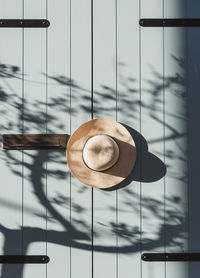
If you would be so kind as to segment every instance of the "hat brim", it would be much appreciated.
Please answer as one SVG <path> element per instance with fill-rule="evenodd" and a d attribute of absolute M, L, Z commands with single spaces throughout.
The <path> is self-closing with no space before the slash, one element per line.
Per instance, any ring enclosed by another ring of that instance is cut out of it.
<path fill-rule="evenodd" d="M 116 185 L 123 181 L 130 174 L 134 167 L 136 159 L 136 146 L 134 141 L 128 130 L 124 126 L 117 122 L 111 119 L 103 118 L 98 118 L 89 121 L 80 126 L 72 135 L 68 141 L 66 154 L 67 156 L 67 162 L 71 172 L 77 179 L 86 185 L 93 187 L 100 188 L 108 188 Z M 84 162 L 82 155 L 82 151 L 87 140 L 91 137 L 100 134 L 106 134 L 110 136 L 117 142 L 119 149 L 119 158 L 117 162 L 111 168 L 101 172 L 95 171 L 87 167 Z"/>

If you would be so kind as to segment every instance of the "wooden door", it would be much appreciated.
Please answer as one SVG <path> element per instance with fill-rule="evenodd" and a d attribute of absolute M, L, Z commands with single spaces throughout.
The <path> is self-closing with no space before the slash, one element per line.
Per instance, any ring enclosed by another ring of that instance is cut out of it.
<path fill-rule="evenodd" d="M 199 41 L 200 29 L 175 27 L 170 28 L 154 27 L 144 28 L 139 26 L 139 18 L 173 18 L 198 17 L 199 4 L 194 0 L 187 1 L 159 0 L 23 0 L 0 0 L 0 18 L 23 19 L 49 19 L 50 28 L 0 28 L 0 120 L 1 134 L 49 134 L 71 134 L 83 123 L 93 118 L 106 117 L 119 121 L 127 127 L 137 143 L 137 164 L 131 176 L 120 186 L 108 191 L 90 188 L 82 184 L 71 175 L 67 166 L 65 150 L 0 150 L 1 183 L 0 208 L 0 255 L 47 255 L 51 258 L 49 264 L 1 264 L 1 278 L 63 277 L 70 278 L 86 277 L 91 278 L 129 278 L 133 277 L 152 278 L 182 278 L 197 277 L 200 268 L 199 263 L 179 262 L 146 262 L 141 260 L 141 255 L 145 252 L 165 253 L 200 252 L 198 215 L 199 205 L 198 173 L 199 159 L 199 134 L 198 130 L 199 106 L 199 74 L 200 70 Z"/>

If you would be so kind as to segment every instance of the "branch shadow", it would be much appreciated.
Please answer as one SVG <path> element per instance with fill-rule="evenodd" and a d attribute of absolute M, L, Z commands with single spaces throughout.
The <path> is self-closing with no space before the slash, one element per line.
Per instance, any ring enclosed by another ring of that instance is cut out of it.
<path fill-rule="evenodd" d="M 143 209 L 149 213 L 143 217 L 153 217 L 158 220 L 158 225 L 155 238 L 149 238 L 147 234 L 142 234 L 142 242 L 140 242 L 141 236 L 140 227 L 136 224 L 132 227 L 123 219 L 117 224 L 110 221 L 107 227 L 111 232 L 113 236 L 117 236 L 125 242 L 118 247 L 111 245 L 97 244 L 91 245 L 91 226 L 81 219 L 86 210 L 77 202 L 72 205 L 72 210 L 77 211 L 80 217 L 71 223 L 67 217 L 62 215 L 54 205 L 70 208 L 70 200 L 64 196 L 58 194 L 52 199 L 47 198 L 43 178 L 47 176 L 56 177 L 57 182 L 66 180 L 71 175 L 60 167 L 66 164 L 65 151 L 51 151 L 25 152 L 26 156 L 31 159 L 31 162 L 22 162 L 10 151 L 1 153 L 1 159 L 15 176 L 21 177 L 21 173 L 14 165 L 22 165 L 29 174 L 25 177 L 32 185 L 33 194 L 39 203 L 49 214 L 32 212 L 32 213 L 48 221 L 57 221 L 62 227 L 63 231 L 51 229 L 44 229 L 32 226 L 21 226 L 17 229 L 10 229 L 1 225 L 0 231 L 4 237 L 3 254 L 13 254 L 19 250 L 26 254 L 29 245 L 36 242 L 49 242 L 82 250 L 92 250 L 98 252 L 125 254 L 139 252 L 143 249 L 147 251 L 166 246 L 178 246 L 183 249 L 180 239 L 187 238 L 185 233 L 186 221 L 185 212 L 177 209 L 176 205 L 183 204 L 183 200 L 178 196 L 172 196 L 166 200 L 166 220 L 164 225 L 162 212 L 163 202 L 152 198 L 143 197 Z M 143 136 L 130 126 L 123 125 L 128 129 L 136 144 L 137 152 L 136 164 L 131 174 L 120 184 L 115 187 L 112 191 L 123 188 L 123 200 L 118 212 L 123 211 L 123 206 L 128 213 L 134 211 L 138 213 L 137 204 L 141 197 L 135 192 L 130 190 L 129 186 L 132 181 L 150 183 L 158 180 L 166 175 L 166 165 L 155 155 L 148 150 L 149 145 L 162 142 L 163 138 L 157 138 L 148 143 Z M 165 124 L 159 119 L 160 107 L 159 95 L 162 89 L 163 77 L 154 71 L 155 81 L 146 80 L 153 87 L 145 92 L 152 97 L 150 103 L 141 102 L 136 99 L 130 102 L 130 96 L 138 92 L 133 89 L 135 78 L 121 76 L 121 83 L 124 87 L 123 97 L 120 101 L 126 110 L 119 108 L 119 112 L 124 112 L 125 117 L 131 117 L 130 110 L 138 111 L 140 106 L 147 109 L 149 117 L 161 124 Z M 89 108 L 85 105 L 84 100 L 89 98 L 89 91 L 67 76 L 47 76 L 65 88 L 72 87 L 75 92 L 74 101 L 79 99 L 80 107 L 71 110 L 72 115 L 82 112 L 90 112 Z M 29 132 L 30 127 L 36 127 L 44 131 L 45 112 L 42 110 L 44 103 L 35 100 L 31 105 L 27 99 L 24 118 L 27 123 L 26 132 Z M 9 87 L 6 92 L 5 86 L 0 86 L 0 102 L 9 106 L 10 110 L 15 109 L 18 116 L 16 120 L 17 128 L 21 129 L 22 111 L 21 98 Z M 115 97 L 114 89 L 102 84 L 102 91 L 96 92 L 95 109 L 96 114 L 102 108 L 102 100 L 112 101 Z M 5 80 L 15 79 L 20 80 L 20 67 L 3 64 L 0 67 L 0 77 Z M 23 265 L 14 266 L 2 265 L 2 278 L 21 277 L 23 270 Z M 66 96 L 56 97 L 50 98 L 49 105 L 53 112 L 66 111 Z M 14 125 L 8 109 L 0 107 L 1 116 L 5 118 L 5 124 L 0 124 L 1 130 L 8 131 L 13 129 Z M 172 171 L 174 160 L 184 160 L 185 156 L 178 156 L 173 151 L 165 152 L 170 162 L 169 173 L 173 179 L 178 179 L 185 183 L 184 177 L 176 177 Z M 52 128 L 64 128 L 57 113 L 51 113 L 48 118 L 51 133 L 55 132 Z M 172 77 L 166 77 L 166 87 L 170 88 L 174 85 L 183 85 L 184 81 L 180 76 Z M 165 140 L 175 140 L 186 135 L 169 125 L 168 127 L 171 133 Z M 58 168 L 45 167 L 47 162 L 58 162 Z M 178 113 L 171 116 L 185 119 L 182 114 Z M 101 238 L 101 232 L 96 231 L 95 238 Z M 177 97 L 182 97 L 179 91 L 173 90 Z M 166 229 L 168 233 L 167 239 L 164 238 Z M 109 207 L 109 211 L 115 211 L 114 207 Z M 134 120 L 138 120 L 137 113 Z M 84 92 L 87 94 L 78 94 Z"/>

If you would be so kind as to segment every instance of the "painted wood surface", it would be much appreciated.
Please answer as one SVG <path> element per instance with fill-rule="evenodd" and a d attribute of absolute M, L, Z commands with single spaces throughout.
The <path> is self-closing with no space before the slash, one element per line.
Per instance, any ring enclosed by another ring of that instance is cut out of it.
<path fill-rule="evenodd" d="M 186 29 L 182 28 L 175 28 L 164 31 L 164 37 L 165 73 L 165 132 L 165 162 L 167 166 L 166 185 L 165 197 L 166 203 L 166 242 L 169 242 L 172 232 L 174 233 L 174 243 L 170 246 L 168 243 L 167 252 L 188 252 L 188 234 L 189 230 L 188 221 L 188 169 L 187 146 L 187 106 L 186 65 Z M 186 17 L 186 1 L 178 1 L 173 9 L 171 5 L 173 1 L 169 1 L 164 7 L 166 17 Z M 166 270 L 168 277 L 175 273 L 179 277 L 189 277 L 189 264 L 187 263 L 173 264 L 166 263 Z M 174 225 L 178 225 L 179 229 L 177 235 L 175 232 Z M 171 213 L 173 213 L 173 217 L 169 217 Z M 170 207 L 169 201 L 172 203 L 171 208 Z M 176 9 L 178 5 L 180 8 Z"/>
<path fill-rule="evenodd" d="M 100 117 L 105 118 L 107 117 L 116 120 L 116 99 L 117 95 L 116 86 L 116 5 L 115 1 L 105 1 L 107 0 L 99 1 L 95 0 L 93 10 L 93 22 L 94 26 L 93 33 L 93 43 L 94 41 L 93 50 L 93 64 L 94 96 L 94 118 Z M 107 191 L 94 189 L 93 203 L 94 227 L 94 246 L 102 246 L 104 250 L 114 249 L 112 252 L 99 252 L 94 249 L 94 266 L 93 273 L 94 277 L 100 278 L 102 275 L 102 268 L 107 269 L 104 274 L 105 278 L 110 277 L 116 277 L 117 273 L 117 253 L 115 249 L 117 243 L 116 222 L 117 191 Z"/>
<path fill-rule="evenodd" d="M 23 86 L 22 91 L 23 95 L 22 99 L 23 103 L 23 133 L 46 133 L 46 79 L 45 75 L 46 71 L 46 29 L 24 29 L 22 38 L 23 46 L 23 62 L 22 66 L 23 74 Z M 44 198 L 47 194 L 46 190 L 47 178 L 45 174 L 46 160 L 47 160 L 45 151 L 28 151 L 23 151 L 23 163 L 22 163 L 24 175 L 23 190 L 23 253 L 29 255 L 41 255 L 46 254 L 46 229 L 47 223 L 46 212 L 46 208 L 41 197 L 44 191 Z M 23 18 L 46 18 L 46 1 L 32 1 L 28 0 L 23 2 Z M 46 276 L 46 265 L 25 265 L 23 269 L 23 277 L 33 277 L 37 276 L 44 277 Z M 37 213 L 30 215 L 26 213 L 28 206 L 32 206 Z M 40 9 L 37 8 L 39 4 Z"/>
<path fill-rule="evenodd" d="M 47 133 L 63 133 L 70 134 L 70 86 L 69 82 L 70 74 L 70 1 L 63 0 L 58 3 L 54 1 L 48 1 L 47 8 L 47 17 L 51 23 L 51 27 L 47 31 L 47 41 L 46 46 L 47 64 L 46 72 L 47 81 L 47 108 Z M 46 190 L 47 194 L 47 253 L 50 258 L 50 262 L 47 266 L 47 277 L 54 277 L 61 272 L 63 277 L 70 277 L 70 213 L 71 209 L 70 198 L 70 175 L 66 165 L 65 150 L 49 151 L 47 155 L 47 165 L 43 164 L 46 169 L 47 181 L 47 186 Z"/>
<path fill-rule="evenodd" d="M 71 80 L 70 89 L 71 87 L 71 114 L 70 118 L 71 126 L 70 133 L 72 133 L 83 123 L 91 119 L 91 6 L 89 1 L 76 0 L 71 2 Z M 71 251 L 71 277 L 78 277 L 82 276 L 92 278 L 92 200 L 91 195 L 92 191 L 91 188 L 87 188 L 72 176 L 71 179 L 71 225 L 75 231 L 71 231 L 72 242 Z"/>
<path fill-rule="evenodd" d="M 122 0 L 117 2 L 116 32 L 117 36 L 116 63 L 116 80 L 117 102 L 117 108 L 116 119 L 130 128 L 132 128 L 131 132 L 134 134 L 140 133 L 140 60 L 139 31 L 138 21 L 139 19 L 139 2 L 135 1 L 126 1 L 126 4 Z M 116 214 L 117 250 L 117 277 L 123 278 L 125 272 L 127 277 L 132 277 L 133 273 L 137 277 L 141 277 L 141 239 L 140 218 L 141 214 L 140 199 L 140 182 L 135 180 L 117 191 L 117 200 L 116 204 L 117 208 Z M 140 170 L 138 167 L 135 171 L 137 178 L 140 174 Z"/>
<path fill-rule="evenodd" d="M 187 98 L 186 75 L 186 28 L 178 28 L 164 30 L 164 60 L 165 100 L 165 163 L 167 166 L 167 172 L 165 180 L 165 197 L 166 211 L 165 215 L 166 223 L 166 245 L 168 245 L 166 249 L 167 252 L 188 252 L 188 234 L 189 230 L 188 223 L 188 176 L 187 139 L 187 106 L 186 102 Z M 172 9 L 172 1 L 168 1 L 164 6 L 164 17 L 174 17 L 178 18 L 182 17 L 186 17 L 186 1 L 177 1 L 177 2 Z M 189 277 L 189 264 L 184 262 L 185 263 L 174 263 L 172 264 L 166 263 L 166 268 L 167 278 L 174 274 L 178 277 Z M 173 233 L 174 238 L 173 243 L 169 244 Z M 176 230 L 174 228 L 176 227 L 180 227 Z"/>
<path fill-rule="evenodd" d="M 164 160 L 164 111 L 163 96 L 164 92 L 163 85 L 163 29 L 153 27 L 149 29 L 141 28 L 140 32 L 141 36 L 140 39 L 141 59 L 140 64 L 141 68 L 140 77 L 141 86 L 140 90 L 141 102 L 141 121 L 140 132 L 146 142 L 146 146 L 141 142 L 142 153 L 141 172 L 141 177 L 147 178 L 149 182 L 141 181 L 141 244 L 142 252 L 149 252 L 149 250 L 153 250 L 153 252 L 165 252 L 164 236 L 165 230 L 164 215 L 165 211 L 164 204 L 165 177 L 163 177 L 163 172 L 165 167 L 162 163 Z M 163 3 L 160 1 L 150 1 L 151 3 L 143 0 L 141 3 L 141 8 L 140 12 L 142 18 L 153 17 L 151 18 L 163 18 Z M 165 277 L 165 266 L 163 262 L 154 262 L 150 264 L 142 262 L 142 277 Z M 145 153 L 146 150 L 149 154 L 149 162 L 145 161 L 148 157 Z M 159 177 L 158 179 L 154 179 L 156 172 Z M 152 9 L 149 9 L 149 4 L 151 5 Z M 149 171 L 146 169 L 150 167 Z M 157 162 L 157 167 L 155 166 Z M 149 175 L 144 174 L 149 173 Z"/>
<path fill-rule="evenodd" d="M 199 172 L 199 159 L 198 144 L 200 137 L 200 133 L 196 123 L 197 123 L 196 119 L 199 119 L 200 115 L 199 103 L 200 101 L 198 92 L 200 88 L 199 77 L 200 63 L 199 52 L 200 42 L 199 38 L 200 28 L 188 28 L 187 33 L 187 81 L 187 92 L 188 122 L 188 166 L 189 189 L 188 191 L 189 195 L 188 198 L 189 204 L 188 206 L 189 210 L 188 214 L 189 222 L 189 242 L 188 246 L 190 252 L 199 252 L 200 248 L 199 235 L 200 229 L 199 220 L 198 222 L 199 217 L 198 213 L 200 208 L 199 197 L 199 188 L 198 184 Z M 193 0 L 187 2 L 187 17 L 195 17 L 199 16 L 198 11 L 200 7 L 200 2 Z M 190 263 L 189 269 L 189 273 L 190 277 L 195 277 L 200 270 L 200 264 L 194 263 Z"/>
<path fill-rule="evenodd" d="M 81 276 L 89 278 L 154 277 L 196 277 L 199 268 L 197 264 L 153 262 L 149 263 L 141 261 L 141 252 L 198 252 L 198 214 L 198 205 L 197 172 L 198 156 L 194 152 L 194 145 L 198 150 L 198 139 L 192 144 L 197 131 L 193 123 L 199 112 L 195 99 L 199 88 L 198 73 L 199 69 L 197 36 L 200 29 L 166 28 L 141 28 L 138 23 L 141 17 L 198 17 L 194 7 L 199 7 L 195 1 L 135 0 L 61 0 L 57 2 L 50 0 L 23 1 L 15 0 L 0 0 L 0 18 L 47 18 L 51 24 L 48 29 L 0 29 L 0 121 L 1 133 L 46 133 L 71 134 L 83 123 L 93 118 L 106 117 L 119 121 L 127 127 L 137 143 L 137 163 L 134 171 L 128 179 L 117 187 L 107 191 L 89 188 L 82 184 L 71 175 L 67 166 L 65 151 L 41 151 L 37 150 L 11 151 L 0 150 L 0 164 L 2 176 L 0 203 L 0 254 L 48 255 L 51 261 L 46 265 L 1 265 L 1 278 L 22 277 L 54 277 L 58 275 L 62 277 L 76 278 Z"/>
<path fill-rule="evenodd" d="M 4 152 L 1 146 L 0 154 L 1 179 L 0 186 L 1 190 L 0 203 L 0 251 L 1 255 L 22 254 L 23 252 L 23 182 L 22 159 L 22 155 L 21 151 L 15 151 L 11 153 Z M 22 133 L 22 122 L 21 111 L 22 103 L 21 99 L 22 95 L 22 58 L 23 54 L 22 49 L 22 31 L 10 29 L 11 30 L 0 29 L 1 42 L 0 49 L 1 54 L 0 67 L 0 106 L 1 116 L 0 125 L 1 133 L 12 133 L 13 130 L 16 133 Z M 17 1 L 0 1 L 0 17 L 9 17 L 18 18 L 22 17 L 22 4 Z M 1 270 L 1 277 L 7 277 L 20 276 L 23 269 L 22 265 L 14 266 L 16 265 L 9 266 L 5 264 L 0 266 Z M 32 208 L 29 206 L 29 215 L 32 215 Z M 13 4 L 16 8 L 11 10 L 10 8 Z"/>

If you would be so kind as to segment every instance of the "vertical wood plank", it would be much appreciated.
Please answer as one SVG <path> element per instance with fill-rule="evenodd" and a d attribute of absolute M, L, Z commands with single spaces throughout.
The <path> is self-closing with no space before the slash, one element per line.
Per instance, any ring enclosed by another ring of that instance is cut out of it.
<path fill-rule="evenodd" d="M 48 2 L 48 19 L 51 24 L 48 30 L 48 41 L 47 45 L 48 59 L 48 67 L 47 72 L 48 78 L 47 93 L 48 97 L 47 110 L 47 129 L 48 133 L 64 133 L 70 134 L 70 47 L 70 1 L 62 0 L 58 2 L 50 0 Z M 67 167 L 65 150 L 59 151 L 48 152 L 47 173 L 48 221 L 47 244 L 47 253 L 50 258 L 50 261 L 47 267 L 47 278 L 56 277 L 60 273 L 62 277 L 70 277 L 70 191 L 70 176 Z"/>
<path fill-rule="evenodd" d="M 117 80 L 117 120 L 133 129 L 132 133 L 135 132 L 140 132 L 140 102 L 139 79 L 140 70 L 139 57 L 139 5 L 139 1 L 128 1 L 118 0 L 117 3 Z M 140 182 L 132 181 L 131 183 L 118 190 L 117 211 L 117 233 L 118 239 L 117 243 L 118 261 L 117 259 L 118 269 L 118 277 L 133 277 L 133 272 L 135 277 L 140 277 L 141 273 L 140 234 Z M 139 170 L 135 168 L 134 171 L 138 174 Z"/>
<path fill-rule="evenodd" d="M 22 164 L 22 154 L 18 151 L 14 151 L 10 153 L 3 150 L 2 141 L 2 134 L 7 133 L 20 133 L 22 124 L 21 115 L 21 106 L 22 76 L 21 68 L 22 62 L 22 34 L 21 30 L 8 29 L 10 30 L 2 29 L 0 31 L 0 90 L 0 125 L 1 135 L 0 139 L 1 143 L 0 156 L 0 165 L 1 179 L 0 188 L 1 192 L 0 201 L 0 255 L 22 255 Z M 0 18 L 20 18 L 22 15 L 22 1 L 0 0 Z M 21 277 L 22 269 L 22 265 L 9 265 L 5 264 L 0 266 L 0 277 Z"/>
<path fill-rule="evenodd" d="M 188 250 L 188 192 L 187 153 L 187 118 L 186 103 L 187 99 L 186 94 L 186 77 L 185 73 L 186 59 L 186 28 L 165 28 L 164 33 L 164 68 L 165 90 L 165 162 L 167 166 L 167 172 L 165 180 L 165 211 L 166 243 L 166 252 L 187 252 Z M 173 17 L 177 18 L 186 16 L 186 1 L 165 1 L 164 6 L 164 16 L 168 18 Z M 188 277 L 188 262 L 183 263 L 166 263 L 166 277 L 170 277 L 174 275 L 177 277 Z"/>
<path fill-rule="evenodd" d="M 71 133 L 85 122 L 91 119 L 91 1 L 72 0 L 71 3 L 71 78 L 70 82 L 71 92 L 71 116 L 70 120 L 71 124 Z M 91 208 L 91 189 L 82 184 L 72 176 L 71 179 L 71 224 L 72 228 L 71 233 L 71 278 L 85 277 L 92 278 L 92 248 L 91 225 L 92 221 Z"/>
<path fill-rule="evenodd" d="M 24 226 L 23 233 L 23 250 L 26 255 L 41 255 L 46 254 L 46 186 L 46 151 L 24 151 L 23 161 L 24 169 L 23 211 L 23 222 Z M 24 116 L 23 120 L 24 124 L 24 133 L 46 133 L 46 79 L 45 75 L 46 69 L 46 29 L 24 29 L 23 45 L 24 51 L 23 55 L 24 75 L 24 96 Z M 26 0 L 28 1 L 24 1 L 24 18 L 46 18 L 46 0 L 37 1 Z M 23 277 L 46 277 L 46 265 L 25 265 L 24 270 Z M 28 206 L 31 206 L 38 212 L 31 215 L 26 214 Z"/>
<path fill-rule="evenodd" d="M 93 15 L 94 28 L 93 47 L 93 63 L 94 69 L 93 74 L 94 80 L 94 118 L 107 117 L 116 120 L 116 1 L 105 1 L 107 0 L 98 1 L 94 0 Z M 117 254 L 116 249 L 117 245 L 116 222 L 116 201 L 117 193 L 114 191 L 106 191 L 94 189 L 94 209 L 94 273 L 94 277 L 98 278 L 102 277 L 102 270 L 104 278 L 115 278 L 117 275 Z M 102 246 L 102 251 L 98 252 L 97 246 Z"/>
<path fill-rule="evenodd" d="M 141 203 L 142 209 L 141 213 L 142 247 L 142 252 L 164 252 L 164 235 L 165 231 L 164 220 L 164 166 L 162 162 L 164 161 L 164 127 L 163 104 L 163 28 L 141 28 L 141 133 L 146 142 L 146 146 L 141 142 L 142 153 L 141 172 L 141 177 L 145 178 L 141 185 Z M 141 0 L 141 18 L 146 17 L 163 17 L 163 1 L 151 0 L 152 1 Z M 165 266 L 163 262 L 147 263 L 142 261 L 142 277 L 165 277 Z"/>
<path fill-rule="evenodd" d="M 200 28 L 188 28 L 186 32 L 187 32 L 187 96 L 188 118 L 188 157 L 189 191 L 188 189 L 189 199 L 188 197 L 189 205 L 188 207 L 189 211 L 189 252 L 199 252 L 200 248 L 199 235 L 200 231 L 199 218 L 199 208 L 200 210 L 199 195 L 200 193 L 198 184 L 199 176 L 199 153 L 198 149 L 200 137 L 200 134 L 197 122 L 200 116 L 200 111 L 199 107 L 200 99 L 200 95 L 198 94 L 200 87 L 199 77 L 200 67 L 200 58 L 199 54 L 200 42 L 199 36 L 200 32 Z M 191 18 L 195 17 L 199 17 L 200 1 L 190 0 L 192 1 L 186 1 L 187 9 L 187 17 Z M 189 277 L 193 277 L 197 276 L 200 270 L 200 265 L 194 262 L 190 262 Z"/>

